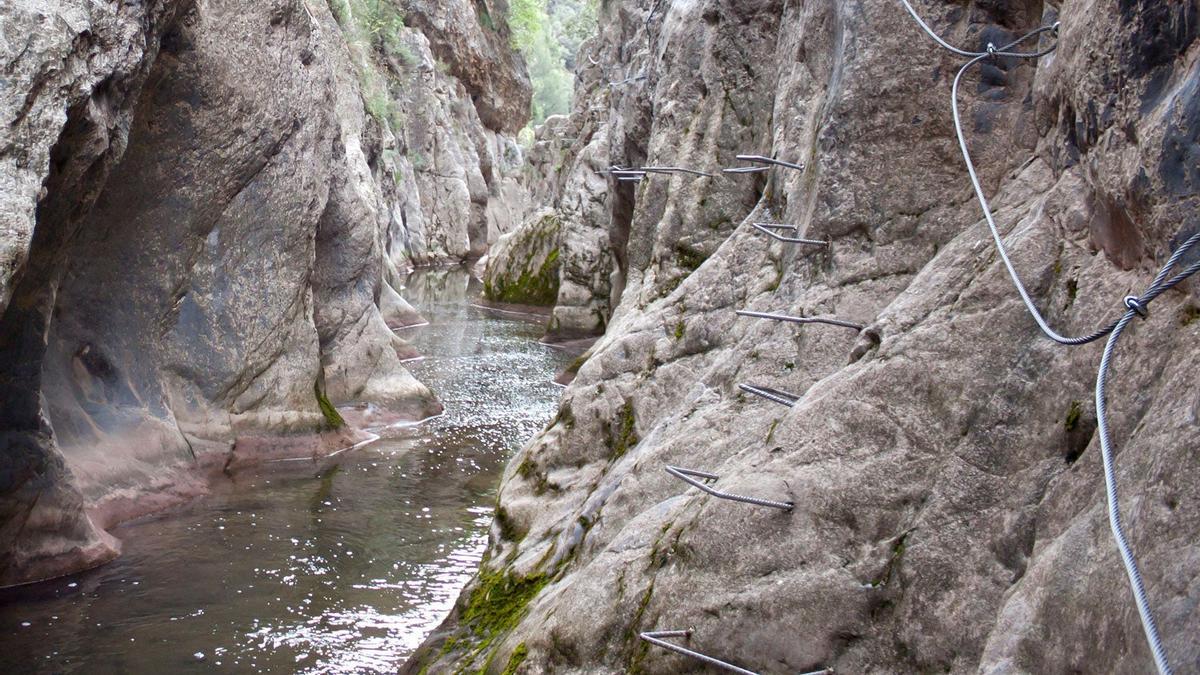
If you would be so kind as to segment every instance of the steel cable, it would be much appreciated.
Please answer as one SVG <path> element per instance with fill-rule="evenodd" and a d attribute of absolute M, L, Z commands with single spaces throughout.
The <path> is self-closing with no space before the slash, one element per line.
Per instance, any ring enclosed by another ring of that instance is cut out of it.
<path fill-rule="evenodd" d="M 1165 675 L 1172 673 L 1165 649 L 1151 611 L 1142 578 L 1122 525 L 1105 396 L 1107 377 L 1117 342 L 1134 316 L 1147 317 L 1147 305 L 1166 291 L 1200 271 L 1200 261 L 1194 262 L 1172 278 L 1167 278 L 1173 268 L 1200 240 L 1200 232 L 1191 236 L 1175 250 L 1147 290 L 1140 296 L 1125 297 L 1126 312 L 1117 321 L 1086 336 L 1069 338 L 1059 334 L 1050 327 L 1032 300 L 1009 258 L 969 153 L 962 126 L 958 103 L 958 90 L 963 76 L 970 68 L 988 57 L 1005 56 L 1024 58 L 1037 58 L 1053 51 L 1057 45 L 1032 53 L 1006 52 L 1010 48 L 1031 37 L 1049 31 L 1057 32 L 1058 23 L 1038 29 L 999 49 L 989 43 L 987 52 L 968 52 L 954 47 L 936 35 L 918 15 L 907 0 L 900 0 L 921 28 L 942 47 L 956 54 L 972 58 L 959 69 L 953 81 L 951 99 L 955 132 L 975 193 L 1000 256 L 1027 310 L 1045 335 L 1056 342 L 1066 345 L 1082 345 L 1108 336 L 1097 375 L 1095 397 L 1105 482 L 1106 502 L 1110 527 L 1128 577 L 1141 622 L 1158 671 Z"/>

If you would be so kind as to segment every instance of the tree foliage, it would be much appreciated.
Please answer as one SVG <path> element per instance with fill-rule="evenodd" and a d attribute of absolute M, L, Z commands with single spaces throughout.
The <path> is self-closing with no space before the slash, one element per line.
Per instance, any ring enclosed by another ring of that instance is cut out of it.
<path fill-rule="evenodd" d="M 575 79 L 573 73 L 575 60 L 580 44 L 596 31 L 596 0 L 512 0 L 508 20 L 513 36 L 513 46 L 521 52 L 527 63 L 533 87 L 532 124 L 539 124 L 551 115 L 568 113 Z"/>

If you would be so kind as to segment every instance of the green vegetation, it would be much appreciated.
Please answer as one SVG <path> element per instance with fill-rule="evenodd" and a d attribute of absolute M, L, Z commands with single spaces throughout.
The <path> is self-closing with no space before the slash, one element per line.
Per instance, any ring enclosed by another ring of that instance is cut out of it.
<path fill-rule="evenodd" d="M 1070 404 L 1064 423 L 1064 427 L 1067 432 L 1074 431 L 1078 426 L 1082 413 L 1082 403 L 1077 400 L 1073 400 Z"/>
<path fill-rule="evenodd" d="M 518 668 L 528 655 L 528 649 L 525 643 L 521 642 L 514 650 L 510 656 L 502 675 L 515 675 Z"/>
<path fill-rule="evenodd" d="M 580 43 L 596 32 L 598 0 L 511 0 L 508 21 L 512 34 L 513 45 L 525 58 L 533 87 L 532 125 L 540 124 L 551 115 L 569 112 L 574 81 L 573 70 Z"/>
<path fill-rule="evenodd" d="M 557 300 L 559 289 L 559 247 L 549 245 L 557 240 L 561 225 L 556 213 L 548 213 L 532 226 L 524 226 L 515 236 L 520 238 L 512 244 L 510 259 L 525 261 L 519 277 L 513 281 L 511 275 L 488 275 L 484 283 L 484 297 L 490 301 L 541 306 L 553 306 Z M 539 252 L 549 248 L 549 252 L 536 269 L 531 267 Z"/>
<path fill-rule="evenodd" d="M 612 429 L 606 431 L 605 435 L 606 445 L 611 451 L 611 457 L 615 460 L 624 455 L 628 450 L 639 442 L 635 427 L 636 423 L 635 414 L 631 401 L 627 401 L 617 410 L 617 418 Z"/>
<path fill-rule="evenodd" d="M 331 11 L 341 27 L 349 47 L 350 55 L 358 71 L 365 110 L 381 125 L 396 129 L 404 122 L 403 115 L 396 105 L 388 85 L 388 79 L 376 63 L 377 59 L 392 60 L 406 66 L 414 64 L 417 58 L 404 40 L 404 13 L 397 0 L 327 0 Z"/>
<path fill-rule="evenodd" d="M 477 586 L 472 590 L 462 614 L 462 624 L 474 635 L 489 641 L 496 636 L 512 629 L 524 614 L 528 604 L 550 580 L 545 574 L 538 574 L 523 578 L 514 574 L 480 569 Z"/>
<path fill-rule="evenodd" d="M 318 405 L 329 429 L 338 429 L 345 426 L 345 422 L 336 408 L 321 389 L 319 382 L 314 383 L 314 392 Z"/>
<path fill-rule="evenodd" d="M 678 243 L 675 248 L 678 263 L 682 267 L 690 271 L 694 271 L 703 264 L 707 257 L 703 253 L 684 244 Z"/>

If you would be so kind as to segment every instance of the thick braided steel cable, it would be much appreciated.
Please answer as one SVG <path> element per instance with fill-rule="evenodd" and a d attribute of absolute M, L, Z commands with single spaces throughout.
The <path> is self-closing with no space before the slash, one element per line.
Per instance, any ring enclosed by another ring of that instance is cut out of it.
<path fill-rule="evenodd" d="M 1200 233 L 1196 233 L 1178 248 L 1160 272 L 1149 290 L 1143 296 L 1126 298 L 1126 304 L 1129 308 L 1117 323 L 1108 339 L 1103 353 L 1096 380 L 1095 399 L 1106 492 L 1106 501 L 1110 528 L 1126 571 L 1145 634 L 1159 672 L 1165 675 L 1172 673 L 1168 658 L 1150 608 L 1142 577 L 1122 524 L 1110 428 L 1108 422 L 1106 395 L 1107 379 L 1116 345 L 1127 326 L 1134 317 L 1145 313 L 1145 305 L 1166 291 L 1200 271 L 1200 261 L 1195 262 L 1167 281 L 1165 278 L 1184 255 L 1200 241 Z"/>
<path fill-rule="evenodd" d="M 1037 29 L 1000 48 L 993 48 L 983 52 L 978 52 L 963 50 L 948 43 L 930 28 L 928 24 L 922 19 L 907 0 L 900 0 L 911 16 L 927 35 L 943 48 L 951 52 L 964 57 L 995 56 L 1030 58 L 1042 56 L 1054 50 L 1054 46 L 1042 52 L 1032 53 L 1012 52 L 1006 51 L 1034 36 L 1039 35 L 1045 32 L 1057 30 L 1059 24 L 1057 23 Z"/>
<path fill-rule="evenodd" d="M 783 502 L 719 491 L 695 478 L 701 478 L 708 482 L 718 480 L 720 475 L 678 467 L 668 465 L 665 470 L 673 476 L 712 496 L 722 499 L 760 506 L 780 509 L 791 512 L 794 508 L 794 502 Z"/>

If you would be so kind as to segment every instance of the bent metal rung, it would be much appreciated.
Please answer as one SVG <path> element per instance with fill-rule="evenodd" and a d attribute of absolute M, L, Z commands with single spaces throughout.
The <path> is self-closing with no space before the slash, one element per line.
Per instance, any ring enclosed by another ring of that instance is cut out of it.
<path fill-rule="evenodd" d="M 688 630 L 671 630 L 640 632 L 639 636 L 642 640 L 662 648 L 703 662 L 728 671 L 745 675 L 759 675 L 757 673 L 683 647 L 667 642 L 662 638 L 690 638 L 692 631 Z M 833 672 L 829 668 L 801 674 L 805 675 L 829 675 Z"/>
<path fill-rule="evenodd" d="M 746 154 L 740 154 L 735 157 L 741 161 L 754 163 L 780 166 L 800 171 L 804 171 L 804 165 L 793 163 L 764 156 L 760 155 Z"/>
<path fill-rule="evenodd" d="M 737 384 L 741 390 L 761 397 L 788 407 L 793 407 L 800 397 L 796 395 L 776 389 L 749 384 Z"/>
<path fill-rule="evenodd" d="M 771 228 L 781 228 L 785 226 L 759 223 L 754 223 L 753 227 L 757 230 L 766 234 L 777 241 L 820 247 L 829 247 L 829 242 L 820 240 L 784 236 L 777 233 Z M 794 225 L 792 228 L 795 231 Z"/>
<path fill-rule="evenodd" d="M 691 630 L 666 630 L 662 631 L 643 632 L 638 635 L 642 640 L 676 653 L 690 657 L 708 664 L 728 671 L 745 675 L 759 675 L 754 671 L 747 670 L 734 665 L 668 642 L 661 638 L 690 638 Z"/>
<path fill-rule="evenodd" d="M 648 173 L 668 174 L 681 173 L 712 178 L 714 174 L 684 167 L 668 166 L 650 166 L 646 167 L 642 167 L 638 170 Z"/>
<path fill-rule="evenodd" d="M 790 511 L 794 509 L 794 502 L 783 502 L 718 491 L 707 484 L 717 480 L 721 477 L 716 474 L 667 465 L 666 469 L 668 473 L 714 497 L 738 502 Z"/>
<path fill-rule="evenodd" d="M 773 320 L 801 324 L 806 324 L 817 323 L 838 326 L 861 331 L 866 327 L 863 325 L 851 322 L 833 318 L 821 317 L 800 317 L 743 310 L 736 310 L 736 314 L 740 316 Z"/>

